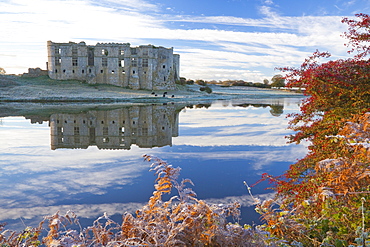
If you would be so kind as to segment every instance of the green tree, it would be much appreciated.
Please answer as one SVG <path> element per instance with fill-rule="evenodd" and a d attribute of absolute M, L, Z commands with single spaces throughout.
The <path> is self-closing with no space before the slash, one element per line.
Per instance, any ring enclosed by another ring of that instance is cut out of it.
<path fill-rule="evenodd" d="M 274 105 L 270 105 L 270 111 L 271 115 L 276 116 L 281 116 L 279 115 L 283 114 L 284 110 L 284 105 L 275 104 L 277 105 L 272 104 Z"/>
<path fill-rule="evenodd" d="M 271 80 L 272 81 L 271 86 L 271 87 L 275 87 L 279 88 L 281 87 L 285 87 L 285 80 L 283 76 L 281 75 L 274 75 Z"/>
<path fill-rule="evenodd" d="M 196 80 L 195 83 L 202 86 L 206 86 L 206 82 L 203 80 Z"/>
<path fill-rule="evenodd" d="M 186 84 L 186 78 L 184 77 L 180 77 L 180 79 L 176 81 L 177 84 L 184 85 Z"/>

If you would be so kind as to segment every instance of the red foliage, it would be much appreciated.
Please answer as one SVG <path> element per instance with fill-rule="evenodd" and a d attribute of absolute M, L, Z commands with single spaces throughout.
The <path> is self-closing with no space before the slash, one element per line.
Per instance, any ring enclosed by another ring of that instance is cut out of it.
<path fill-rule="evenodd" d="M 370 15 L 361 13 L 359 14 L 354 15 L 360 19 L 356 20 L 345 18 L 341 22 L 349 25 L 348 32 L 344 32 L 344 36 L 349 39 L 349 44 L 347 44 L 348 47 L 352 46 L 353 48 L 347 52 L 351 53 L 351 52 L 357 51 L 357 55 L 354 56 L 357 58 L 361 58 L 365 57 L 370 54 L 370 46 L 363 43 L 368 42 L 370 42 Z"/>
<path fill-rule="evenodd" d="M 302 232 L 301 226 L 306 225 L 309 237 L 308 242 L 313 241 L 320 243 L 329 237 L 325 234 L 330 227 L 341 241 L 352 241 L 355 236 L 356 228 L 360 223 L 361 216 L 357 210 L 363 197 L 369 198 L 370 161 L 369 148 L 351 145 L 353 136 L 363 138 L 369 141 L 367 127 L 370 123 L 370 114 L 364 114 L 370 111 L 370 61 L 364 58 L 370 54 L 370 46 L 365 42 L 370 42 L 370 16 L 365 14 L 358 14 L 356 20 L 345 18 L 341 22 L 347 23 L 349 27 L 344 36 L 350 40 L 348 46 L 354 47 L 348 53 L 357 51 L 357 55 L 351 58 L 319 63 L 318 58 L 330 58 L 330 53 L 316 51 L 313 55 L 306 59 L 299 68 L 282 68 L 282 72 L 288 72 L 285 78 L 289 87 L 304 87 L 307 97 L 302 103 L 299 113 L 290 115 L 291 119 L 289 128 L 295 131 L 294 135 L 290 136 L 290 142 L 298 143 L 305 139 L 310 142 L 308 155 L 290 166 L 289 170 L 279 177 L 274 177 L 264 173 L 262 180 L 268 180 L 273 184 L 280 202 L 280 209 L 295 213 L 282 217 L 277 213 L 261 206 L 263 217 L 274 234 L 284 236 L 291 234 L 292 238 L 299 236 L 283 229 L 288 229 L 285 224 L 296 224 L 290 230 L 295 228 Z M 350 126 L 366 126 L 358 132 L 351 132 Z M 317 228 L 327 229 L 321 233 Z M 351 214 L 351 220 L 345 218 Z M 286 221 L 288 218 L 296 222 Z"/>

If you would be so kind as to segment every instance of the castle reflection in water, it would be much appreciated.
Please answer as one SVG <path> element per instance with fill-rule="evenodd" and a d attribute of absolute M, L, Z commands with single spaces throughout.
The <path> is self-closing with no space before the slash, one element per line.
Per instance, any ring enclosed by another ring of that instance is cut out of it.
<path fill-rule="evenodd" d="M 96 146 L 100 149 L 130 149 L 131 145 L 135 144 L 141 148 L 162 147 L 160 146 L 172 145 L 172 137 L 178 136 L 178 116 L 181 108 L 171 105 L 147 105 L 145 106 L 134 106 L 111 110 L 92 110 L 77 114 L 69 114 L 63 113 L 53 114 L 50 116 L 51 148 L 53 150 L 60 148 L 78 148 L 85 149 L 91 146 Z"/>
<path fill-rule="evenodd" d="M 44 121 L 49 121 L 51 141 L 51 150 L 62 148 L 76 149 L 85 149 L 91 146 L 95 146 L 101 149 L 129 149 L 134 144 L 141 148 L 148 148 L 172 145 L 172 137 L 177 137 L 179 130 L 179 112 L 186 107 L 189 108 L 209 108 L 211 104 L 186 105 L 166 104 L 161 105 L 156 104 L 150 105 L 140 105 L 128 106 L 116 109 L 82 110 L 75 109 L 74 113 L 56 113 L 49 115 L 27 115 L 25 119 L 30 119 L 32 123 L 41 123 Z M 274 116 L 280 116 L 283 112 L 284 106 L 280 104 L 257 104 L 243 103 L 241 104 L 231 104 L 235 107 L 270 107 L 270 113 Z"/>

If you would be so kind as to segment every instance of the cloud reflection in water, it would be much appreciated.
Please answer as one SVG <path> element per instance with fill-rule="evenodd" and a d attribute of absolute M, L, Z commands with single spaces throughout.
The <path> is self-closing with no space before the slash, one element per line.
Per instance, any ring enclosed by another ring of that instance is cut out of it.
<path fill-rule="evenodd" d="M 0 181 L 2 188 L 0 200 L 0 222 L 21 217 L 32 219 L 39 215 L 51 214 L 59 210 L 63 211 L 71 209 L 84 218 L 96 217 L 106 211 L 112 214 L 136 209 L 146 202 L 151 194 L 155 177 L 149 171 L 149 164 L 142 161 L 141 157 L 145 152 L 155 155 L 182 169 L 182 177 L 190 177 L 195 183 L 195 190 L 200 198 L 214 202 L 221 203 L 235 199 L 242 201 L 244 206 L 250 206 L 250 199 L 242 182 L 247 179 L 249 183 L 255 182 L 263 172 L 280 173 L 298 158 L 302 157 L 306 151 L 304 145 L 288 145 L 283 137 L 291 132 L 286 130 L 287 121 L 285 113 L 297 111 L 297 105 L 284 105 L 284 114 L 278 117 L 270 115 L 270 107 L 234 107 L 223 102 L 215 104 L 208 108 L 187 108 L 180 111 L 178 124 L 179 136 L 172 138 L 172 145 L 142 149 L 133 144 L 130 149 L 108 150 L 99 150 L 95 145 L 84 149 L 62 149 L 50 150 L 50 130 L 47 123 L 32 125 L 22 117 L 14 117 L 4 118 L 0 127 L 1 140 L 0 145 Z M 254 193 L 269 195 L 263 188 L 256 188 Z"/>

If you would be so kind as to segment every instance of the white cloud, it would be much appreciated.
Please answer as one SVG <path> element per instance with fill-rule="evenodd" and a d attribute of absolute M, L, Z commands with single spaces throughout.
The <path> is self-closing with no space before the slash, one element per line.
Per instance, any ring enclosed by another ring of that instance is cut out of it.
<path fill-rule="evenodd" d="M 140 12 L 145 11 L 151 11 L 155 12 L 159 11 L 159 7 L 157 5 L 149 3 L 145 1 L 141 0 L 90 0 L 90 2 L 94 4 L 92 5 L 103 6 L 107 6 L 111 8 L 120 10 Z"/>
<path fill-rule="evenodd" d="M 264 3 L 270 5 L 274 4 L 272 0 L 265 0 Z"/>
<path fill-rule="evenodd" d="M 140 203 L 130 202 L 127 203 L 79 204 L 68 205 L 48 206 L 41 206 L 22 208 L 12 207 L 14 208 L 0 208 L 0 221 L 5 221 L 14 220 L 6 228 L 10 230 L 20 231 L 24 229 L 24 223 L 28 226 L 36 226 L 43 220 L 45 216 L 51 216 L 59 211 L 59 215 L 64 215 L 69 212 L 75 213 L 79 219 L 85 219 L 96 220 L 105 213 L 111 218 L 113 218 L 112 216 L 117 214 L 122 215 L 127 212 L 135 215 L 136 210 L 141 208 L 147 203 Z M 222 198 L 208 198 L 203 200 L 210 204 L 221 204 L 225 205 L 234 203 L 235 202 L 239 202 L 242 207 L 252 207 L 256 204 L 254 200 L 246 191 L 245 195 L 237 196 L 230 196 Z M 274 197 L 275 193 L 267 193 L 263 194 L 255 194 L 254 197 L 263 201 Z M 119 221 L 115 223 L 122 223 Z M 246 218 L 246 215 L 242 216 Z"/>
<path fill-rule="evenodd" d="M 297 66 L 310 54 L 317 49 L 333 51 L 337 56 L 345 56 L 344 40 L 339 36 L 345 27 L 340 22 L 341 17 L 316 17 L 310 16 L 294 17 L 280 16 L 267 5 L 272 5 L 273 1 L 265 1 L 266 6 L 261 6 L 260 11 L 266 17 L 258 19 L 244 18 L 229 16 L 179 16 L 161 15 L 159 6 L 144 0 L 106 0 L 102 1 L 90 0 L 37 0 L 33 1 L 23 0 L 13 0 L 0 3 L 0 21 L 2 25 L 2 34 L 0 38 L 0 67 L 4 67 L 8 73 L 24 73 L 28 67 L 44 67 L 47 59 L 46 48 L 46 41 L 64 42 L 73 41 L 78 42 L 83 40 L 90 44 L 102 41 L 109 42 L 129 42 L 135 45 L 150 43 L 158 45 L 175 43 L 175 51 L 181 54 L 181 75 L 188 78 L 217 79 L 242 79 L 250 81 L 261 81 L 276 74 L 273 68 L 283 66 Z M 198 23 L 202 27 L 183 29 L 168 26 L 171 22 L 179 26 L 183 23 Z M 194 46 L 194 41 L 201 42 L 202 47 Z M 230 25 L 235 27 L 238 31 L 227 29 Z M 250 26 L 259 31 L 247 31 Z M 210 28 L 210 24 L 218 27 Z"/>

